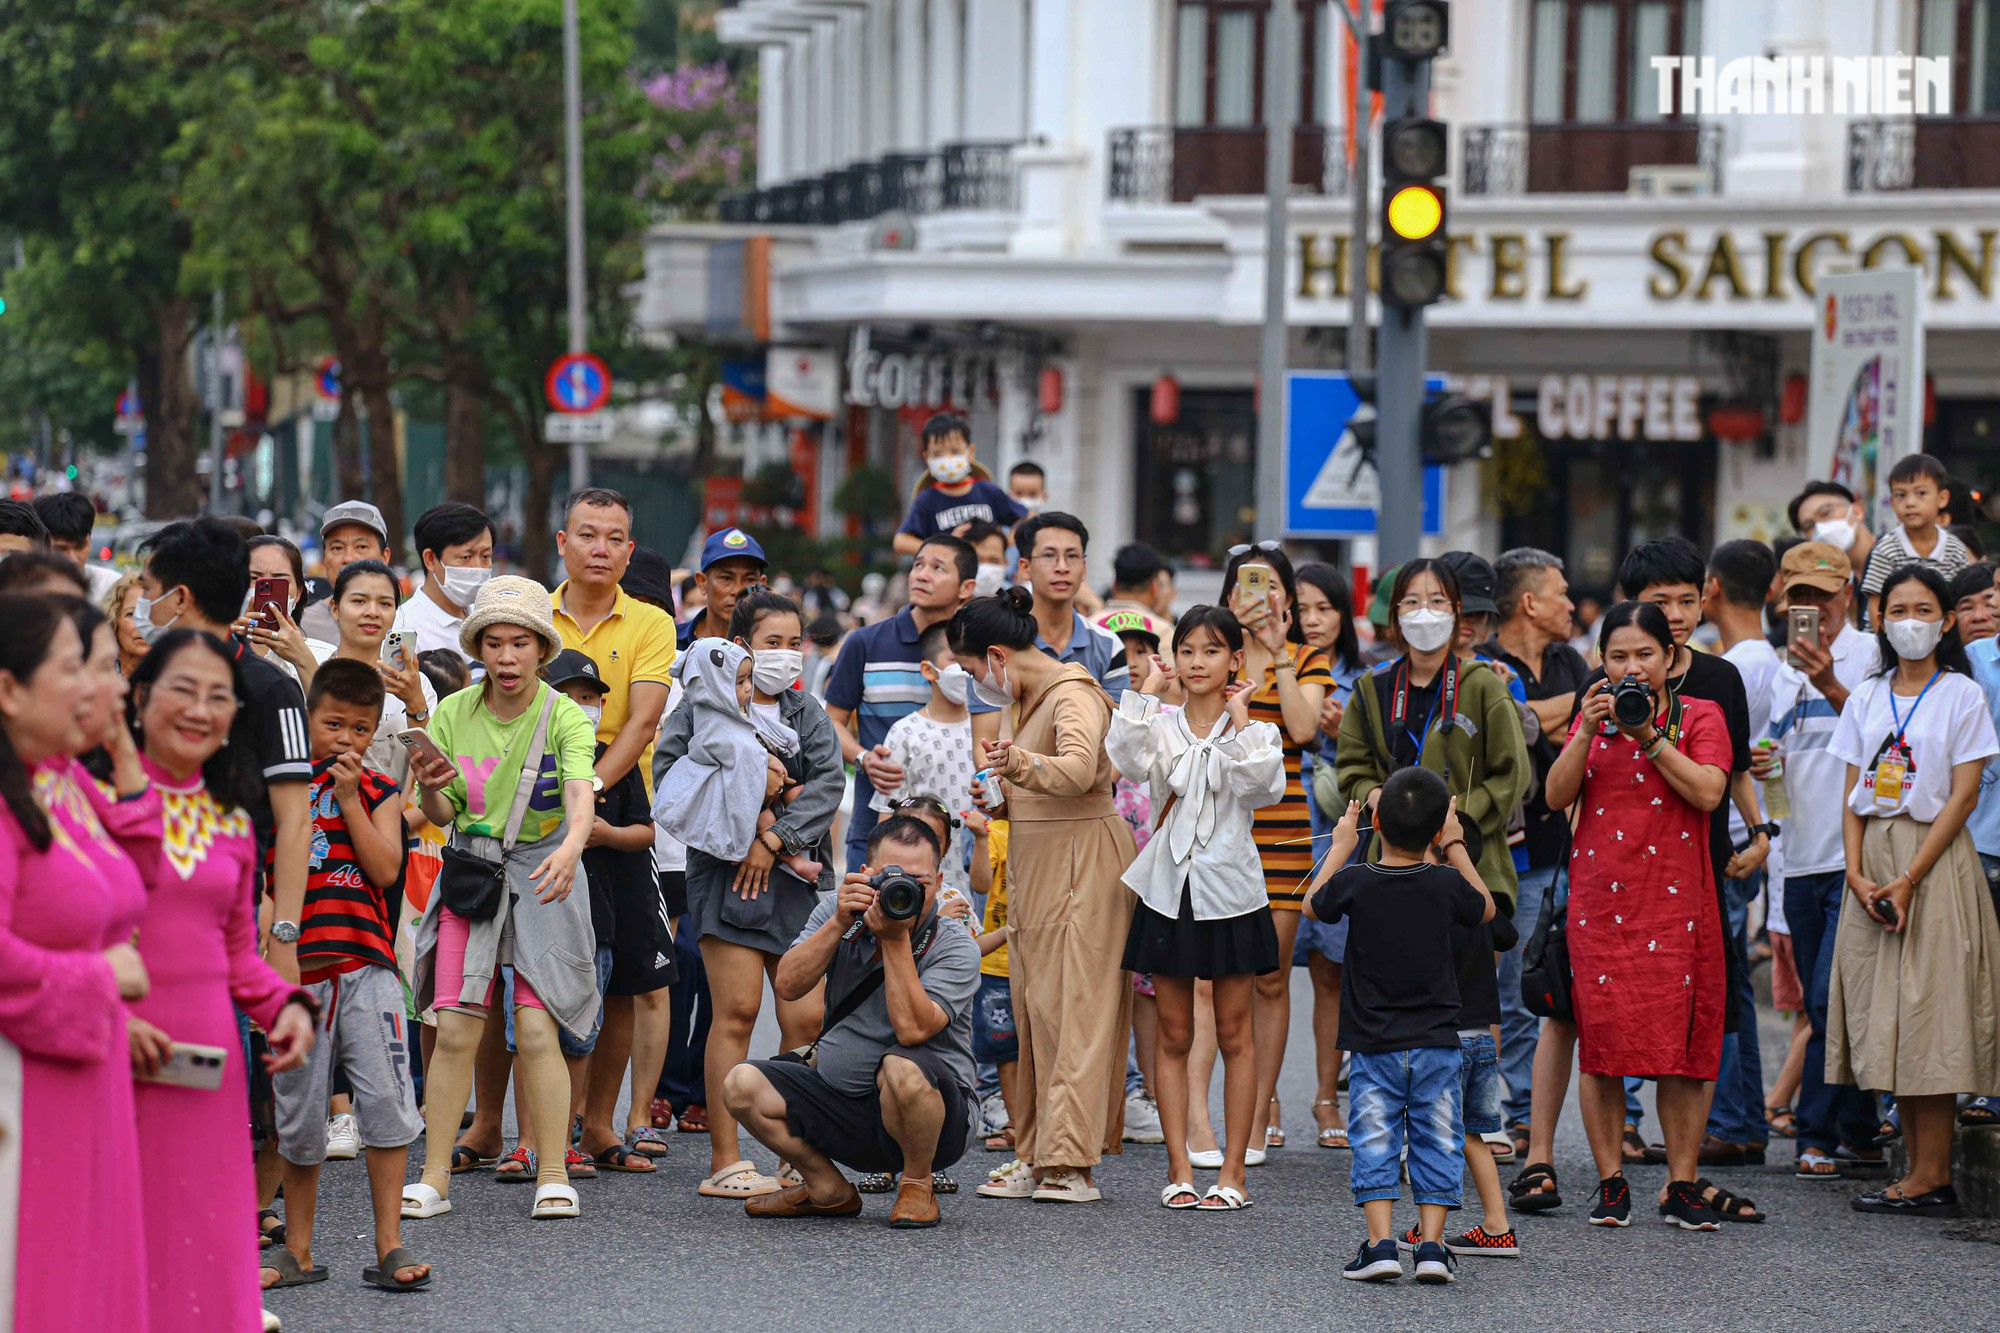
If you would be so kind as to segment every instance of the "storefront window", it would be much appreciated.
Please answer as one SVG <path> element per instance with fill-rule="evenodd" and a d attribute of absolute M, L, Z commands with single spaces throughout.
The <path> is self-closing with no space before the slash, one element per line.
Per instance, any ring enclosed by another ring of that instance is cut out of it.
<path fill-rule="evenodd" d="M 1198 567 L 1219 567 L 1221 554 L 1232 544 L 1246 540 L 1255 527 L 1255 398 L 1250 390 L 1181 390 L 1178 420 L 1170 425 L 1155 425 L 1149 418 L 1150 389 L 1135 389 L 1132 402 L 1136 431 L 1137 536 L 1169 558 Z"/>
<path fill-rule="evenodd" d="M 1959 115 L 2000 116 L 2000 0 L 1922 0 L 1917 11 L 1917 54 L 1924 57 L 1944 57 L 1952 60 L 1953 111 Z"/>

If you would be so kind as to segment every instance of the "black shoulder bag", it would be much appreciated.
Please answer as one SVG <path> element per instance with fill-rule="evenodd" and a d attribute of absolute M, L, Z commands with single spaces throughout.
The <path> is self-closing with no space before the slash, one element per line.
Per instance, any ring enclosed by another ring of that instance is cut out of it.
<path fill-rule="evenodd" d="M 1525 1009 L 1539 1017 L 1573 1021 L 1574 1014 L 1571 990 L 1571 969 L 1566 936 L 1566 902 L 1559 905 L 1559 889 L 1567 877 L 1566 863 L 1559 863 L 1559 869 L 1544 894 L 1537 923 L 1523 946 L 1521 962 L 1521 998 Z"/>
<path fill-rule="evenodd" d="M 443 905 L 463 919 L 484 921 L 495 917 L 506 892 L 505 855 L 516 843 L 545 752 L 554 691 L 546 690 L 529 752 L 524 759 L 514 801 L 504 832 L 501 855 L 498 861 L 476 856 L 448 841 L 441 851 L 442 863 L 435 890 L 443 896 Z"/>
<path fill-rule="evenodd" d="M 816 1066 L 817 1047 L 827 1034 L 850 1017 L 872 996 L 881 989 L 886 979 L 886 970 L 878 963 L 830 1009 L 826 1010 L 819 1035 L 807 1046 L 782 1052 L 774 1058 L 783 1061 Z M 912 943 L 913 960 L 921 960 L 936 939 L 940 918 L 934 914 Z"/>

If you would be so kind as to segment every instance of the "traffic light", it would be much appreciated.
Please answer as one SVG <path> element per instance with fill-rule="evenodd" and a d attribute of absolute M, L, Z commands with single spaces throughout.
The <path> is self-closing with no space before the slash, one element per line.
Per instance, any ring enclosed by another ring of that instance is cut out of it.
<path fill-rule="evenodd" d="M 1380 296 L 1386 306 L 1409 310 L 1435 303 L 1446 294 L 1446 192 L 1441 182 L 1447 171 L 1449 131 L 1444 123 L 1422 114 L 1421 90 L 1408 107 L 1392 108 L 1381 130 L 1382 190 Z M 1384 12 L 1384 28 L 1374 47 L 1383 62 L 1399 63 L 1405 87 L 1428 88 L 1425 65 L 1444 49 L 1448 36 L 1448 6 L 1441 0 L 1391 0 Z"/>
<path fill-rule="evenodd" d="M 1459 394 L 1446 393 L 1425 403 L 1420 420 L 1419 437 L 1422 456 L 1427 465 L 1447 465 L 1489 457 L 1492 453 L 1492 407 Z"/>

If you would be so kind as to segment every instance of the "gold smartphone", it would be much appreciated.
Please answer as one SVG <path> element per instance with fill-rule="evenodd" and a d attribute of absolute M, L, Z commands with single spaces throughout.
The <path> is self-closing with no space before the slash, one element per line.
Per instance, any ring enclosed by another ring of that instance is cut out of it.
<path fill-rule="evenodd" d="M 1791 666 L 1803 668 L 1795 650 L 1801 641 L 1809 642 L 1816 648 L 1821 647 L 1821 609 L 1817 606 L 1795 605 L 1788 608 L 1787 645 L 1787 659 Z"/>
<path fill-rule="evenodd" d="M 1273 571 L 1269 566 L 1255 562 L 1242 564 L 1237 570 L 1236 587 L 1238 605 L 1246 609 L 1260 611 L 1267 608 L 1273 584 Z"/>

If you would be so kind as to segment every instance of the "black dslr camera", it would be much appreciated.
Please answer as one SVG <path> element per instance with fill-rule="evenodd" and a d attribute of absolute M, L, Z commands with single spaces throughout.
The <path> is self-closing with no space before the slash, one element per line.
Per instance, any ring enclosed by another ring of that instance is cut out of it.
<path fill-rule="evenodd" d="M 876 903 L 885 918 L 892 920 L 906 920 L 914 918 L 922 911 L 925 897 L 925 887 L 922 882 L 899 866 L 891 865 L 885 867 L 867 881 L 877 894 Z"/>
<path fill-rule="evenodd" d="M 1655 716 L 1655 693 L 1648 683 L 1637 675 L 1628 675 L 1612 689 L 1612 713 L 1617 725 L 1628 729 L 1642 727 Z"/>

